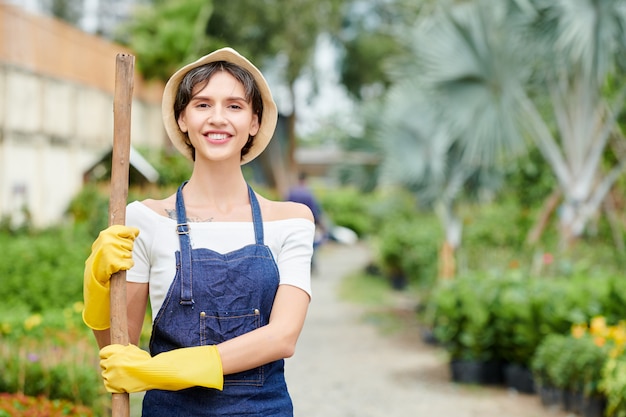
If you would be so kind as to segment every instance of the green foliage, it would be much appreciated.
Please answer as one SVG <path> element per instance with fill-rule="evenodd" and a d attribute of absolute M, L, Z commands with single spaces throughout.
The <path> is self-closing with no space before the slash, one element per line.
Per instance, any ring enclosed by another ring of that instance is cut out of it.
<path fill-rule="evenodd" d="M 3 255 L 0 259 L 0 297 L 3 301 L 3 308 L 26 306 L 30 311 L 39 312 L 52 308 L 64 308 L 82 299 L 82 287 L 84 262 L 88 255 L 93 238 L 83 228 L 65 227 L 56 227 L 33 234 L 27 233 L 15 235 L 0 232 L 0 246 Z"/>
<path fill-rule="evenodd" d="M 42 416 L 49 417 L 91 417 L 95 415 L 89 407 L 74 404 L 66 400 L 51 400 L 42 396 L 32 397 L 22 394 L 18 394 L 0 393 L 0 417 L 31 417 Z"/>
<path fill-rule="evenodd" d="M 498 334 L 498 340 L 497 355 L 506 361 L 523 365 L 527 365 L 543 335 L 540 327 L 541 319 L 539 313 L 538 300 L 528 293 L 533 291 L 531 283 L 516 276 L 514 279 L 505 279 L 498 283 L 500 288 L 497 303 L 494 309 L 495 321 L 494 327 Z"/>
<path fill-rule="evenodd" d="M 626 417 L 626 356 L 619 357 L 610 359 L 602 370 L 602 380 L 600 389 L 607 398 L 607 406 L 606 415 L 614 417 Z"/>
<path fill-rule="evenodd" d="M 555 387 L 559 386 L 564 386 L 560 374 L 554 374 L 556 367 L 549 366 L 558 362 L 560 356 L 567 350 L 569 339 L 567 335 L 554 333 L 547 335 L 544 339 L 538 346 L 530 364 L 536 381 L 543 386 L 550 386 Z"/>
<path fill-rule="evenodd" d="M 71 201 L 68 208 L 68 212 L 71 216 L 76 224 L 85 226 L 87 232 L 95 237 L 102 230 L 108 226 L 109 199 L 107 190 L 101 185 L 94 183 L 87 183 Z"/>
<path fill-rule="evenodd" d="M 412 26 L 423 1 L 414 1 L 392 0 L 394 1 L 351 2 L 346 3 L 346 11 L 343 26 L 337 37 L 344 50 L 344 57 L 340 66 L 341 81 L 346 87 L 347 91 L 357 99 L 371 99 L 375 96 L 383 93 L 391 84 L 396 74 L 389 70 L 392 62 L 393 58 L 402 54 L 405 40 L 395 35 L 395 30 Z"/>
<path fill-rule="evenodd" d="M 531 368 L 540 384 L 582 393 L 588 397 L 599 395 L 599 383 L 602 378 L 602 371 L 609 357 L 609 352 L 607 346 L 598 346 L 589 334 L 579 338 L 563 334 L 551 334 L 544 339 L 538 347 L 531 363 Z"/>
<path fill-rule="evenodd" d="M 159 173 L 159 177 L 158 184 L 161 186 L 177 186 L 190 178 L 193 167 L 192 163 L 178 152 L 162 150 L 160 152 L 152 157 L 149 157 L 151 163 Z M 155 153 L 151 153 L 148 155 L 152 155 Z"/>
<path fill-rule="evenodd" d="M 417 284 L 423 288 L 430 288 L 437 277 L 437 268 L 438 246 L 442 239 L 440 228 L 431 216 L 423 215 L 406 219 L 398 218 L 392 218 L 387 222 L 383 222 L 378 232 L 373 238 L 376 243 L 378 263 L 389 276 L 400 275 L 406 277 L 409 282 Z"/>
<path fill-rule="evenodd" d="M 2 358 L 4 374 L 1 392 L 23 392 L 27 395 L 32 396 L 44 395 L 48 398 L 53 399 L 78 400 L 87 405 L 94 404 L 101 393 L 100 388 L 101 384 L 98 370 L 93 366 L 88 367 L 75 363 L 59 363 L 54 365 L 42 364 L 42 360 L 32 355 L 26 359 L 15 355 Z"/>
<path fill-rule="evenodd" d="M 207 53 L 209 44 L 208 40 L 204 33 L 207 22 L 213 10 L 213 2 L 205 0 L 160 0 L 154 5 L 147 5 L 138 9 L 128 25 L 121 27 L 118 36 L 118 41 L 129 45 L 137 55 L 137 67 L 146 79 L 166 80 L 181 66 Z"/>
<path fill-rule="evenodd" d="M 496 317 L 495 324 L 498 334 L 498 356 L 506 361 L 528 365 L 537 347 L 546 336 L 552 333 L 565 334 L 573 324 L 587 321 L 592 317 L 602 313 L 606 297 L 606 289 L 610 284 L 610 279 L 597 280 L 554 278 L 549 280 L 526 278 L 518 274 L 513 274 L 498 280 L 501 291 L 494 313 Z"/>
<path fill-rule="evenodd" d="M 373 92 L 383 93 L 392 83 L 392 77 L 387 68 L 390 57 L 397 55 L 401 52 L 401 47 L 395 37 L 387 33 L 368 33 L 364 28 L 359 28 L 360 35 L 344 41 L 343 45 L 345 49 L 346 59 L 342 60 L 341 75 L 341 80 L 351 94 L 358 99 L 366 97 Z"/>
<path fill-rule="evenodd" d="M 497 203 L 485 204 L 478 206 L 466 207 L 465 211 L 461 209 L 464 225 L 463 247 L 467 247 L 468 251 L 476 250 L 479 251 L 486 247 L 505 247 L 515 251 L 523 250 L 524 242 L 528 228 L 520 227 L 520 219 L 523 215 L 523 209 L 513 201 L 500 199 Z"/>
<path fill-rule="evenodd" d="M 492 279 L 469 278 L 441 282 L 435 290 L 431 298 L 431 303 L 428 308 L 428 316 L 433 328 L 434 335 L 445 347 L 449 353 L 452 360 L 470 360 L 487 361 L 496 359 L 496 336 L 494 321 L 493 307 L 497 300 L 498 290 Z"/>
<path fill-rule="evenodd" d="M 310 64 L 320 34 L 332 33 L 339 29 L 343 15 L 342 10 L 344 2 L 337 0 L 303 0 L 288 2 L 277 0 L 269 0 L 261 1 L 250 0 L 231 2 L 219 2 L 207 26 L 207 34 L 213 39 L 234 47 L 257 63 L 263 62 L 268 58 L 273 60 L 280 56 L 274 69 L 279 71 L 281 78 L 290 89 L 304 71 L 315 78 L 314 69 Z"/>
<path fill-rule="evenodd" d="M 388 277 L 401 276 L 411 283 L 415 283 L 425 287 L 432 283 L 436 275 L 438 247 L 442 239 L 440 227 L 432 214 L 417 211 L 414 197 L 408 192 L 396 189 L 386 190 L 373 193 L 363 193 L 352 187 L 329 190 L 316 190 L 325 213 L 334 224 L 352 229 L 362 238 L 370 238 L 375 250 L 374 260 Z"/>
<path fill-rule="evenodd" d="M 100 407 L 104 388 L 100 379 L 98 365 L 98 350 L 89 330 L 83 325 L 81 317 L 82 304 L 77 302 L 75 306 L 64 309 L 49 309 L 43 314 L 32 314 L 23 309 L 2 310 L 1 314 L 0 333 L 0 367 L 3 371 L 0 375 L 0 392 L 21 393 L 34 397 L 44 396 L 50 399 L 66 400 L 96 408 Z"/>
<path fill-rule="evenodd" d="M 511 165 L 507 171 L 507 193 L 513 196 L 520 207 L 531 208 L 539 207 L 543 204 L 545 199 L 557 186 L 555 177 L 550 171 L 550 167 L 537 148 L 531 148 L 526 156 L 517 160 L 516 163 Z"/>
<path fill-rule="evenodd" d="M 626 317 L 625 305 L 611 305 L 610 290 L 618 278 L 591 279 L 573 278 L 547 279 L 525 277 L 511 273 L 507 275 L 475 275 L 459 277 L 453 280 L 440 282 L 433 292 L 428 302 L 426 320 L 432 327 L 435 335 L 449 351 L 453 359 L 481 359 L 498 359 L 527 366 L 544 338 L 551 334 L 567 334 L 572 325 L 588 321 L 593 317 L 603 314 L 604 308 Z"/>
<path fill-rule="evenodd" d="M 336 30 L 340 23 L 341 15 L 340 10 L 341 2 L 336 0 L 284 2 L 274 0 L 261 2 L 252 0 L 232 2 L 214 2 L 203 0 L 160 0 L 155 4 L 139 9 L 129 24 L 120 31 L 119 39 L 126 43 L 137 53 L 139 69 L 145 77 L 167 80 L 174 71 L 184 64 L 222 46 L 231 46 L 262 67 L 264 60 L 282 55 L 281 65 L 275 67 L 282 72 L 281 77 L 290 87 L 304 69 L 310 69 L 309 63 L 317 40 L 317 34 Z"/>
<path fill-rule="evenodd" d="M 333 190 L 315 190 L 324 212 L 335 225 L 346 227 L 357 233 L 360 237 L 367 236 L 371 231 L 372 225 L 371 218 L 368 211 L 368 206 L 371 196 L 363 194 L 354 188 L 349 187 Z"/>

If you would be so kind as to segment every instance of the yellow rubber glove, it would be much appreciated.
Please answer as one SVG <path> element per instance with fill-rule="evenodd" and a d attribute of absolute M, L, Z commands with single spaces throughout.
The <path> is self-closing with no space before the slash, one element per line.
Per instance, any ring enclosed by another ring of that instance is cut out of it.
<path fill-rule="evenodd" d="M 128 392 L 129 393 L 158 389 L 174 391 L 197 386 L 223 390 L 223 374 L 221 358 L 217 346 L 211 345 L 177 349 L 159 354 L 153 357 L 147 352 L 132 344 L 126 345 L 113 344 L 102 348 L 100 352 L 102 374 L 107 391 L 114 393 Z"/>
<path fill-rule="evenodd" d="M 91 253 L 85 263 L 83 288 L 84 298 L 83 320 L 88 327 L 95 330 L 104 330 L 110 328 L 110 279 L 111 275 L 121 270 L 128 270 L 133 266 L 132 251 L 135 239 L 139 233 L 139 229 L 120 225 L 113 225 L 102 231 L 92 245 Z"/>

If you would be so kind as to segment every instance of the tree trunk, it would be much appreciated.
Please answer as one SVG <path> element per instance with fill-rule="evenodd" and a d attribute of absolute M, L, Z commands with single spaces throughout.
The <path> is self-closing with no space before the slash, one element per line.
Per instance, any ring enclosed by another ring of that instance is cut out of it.
<path fill-rule="evenodd" d="M 451 279 L 455 277 L 456 273 L 455 248 L 447 241 L 444 241 L 440 250 L 439 257 L 439 279 Z"/>
<path fill-rule="evenodd" d="M 526 239 L 526 244 L 533 245 L 538 242 L 547 226 L 547 225 L 552 214 L 557 208 L 562 196 L 560 189 L 555 189 L 545 201 L 538 217 L 534 225 L 529 232 Z"/>
<path fill-rule="evenodd" d="M 440 250 L 439 257 L 439 277 L 442 279 L 453 279 L 456 275 L 456 265 L 455 254 L 456 250 L 460 245 L 462 233 L 462 222 L 455 215 L 451 202 L 443 201 L 436 205 L 436 211 L 440 218 L 445 232 L 445 239 Z"/>

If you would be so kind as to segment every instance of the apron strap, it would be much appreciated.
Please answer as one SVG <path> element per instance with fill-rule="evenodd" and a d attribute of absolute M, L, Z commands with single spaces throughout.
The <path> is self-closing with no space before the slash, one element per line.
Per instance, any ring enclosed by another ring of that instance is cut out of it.
<path fill-rule="evenodd" d="M 191 247 L 189 228 L 182 192 L 183 187 L 187 184 L 187 180 L 181 184 L 177 191 L 176 202 L 177 225 L 176 227 L 179 238 L 180 246 L 181 289 L 180 305 L 194 305 L 192 286 L 193 274 L 192 276 Z"/>
<path fill-rule="evenodd" d="M 252 209 L 252 213 L 253 221 L 255 236 L 255 241 L 257 245 L 264 245 L 264 233 L 262 217 L 260 207 L 256 195 L 248 183 L 248 190 L 249 198 Z"/>

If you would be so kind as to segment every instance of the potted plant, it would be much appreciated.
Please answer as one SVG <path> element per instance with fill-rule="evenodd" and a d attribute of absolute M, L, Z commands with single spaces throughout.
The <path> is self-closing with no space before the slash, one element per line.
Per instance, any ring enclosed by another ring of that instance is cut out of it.
<path fill-rule="evenodd" d="M 606 397 L 606 415 L 617 417 L 626 417 L 626 359 L 623 355 L 618 357 L 609 359 L 602 370 L 602 378 L 600 384 L 600 390 Z"/>
<path fill-rule="evenodd" d="M 556 334 L 550 334 L 544 338 L 537 348 L 531 360 L 530 366 L 534 376 L 534 380 L 538 389 L 542 403 L 547 406 L 560 405 L 562 400 L 562 389 L 560 388 L 561 382 L 554 366 L 561 354 L 567 349 L 568 339 L 566 335 Z"/>
<path fill-rule="evenodd" d="M 392 288 L 399 290 L 404 289 L 408 283 L 406 272 L 403 267 L 403 260 L 406 255 L 406 252 L 411 250 L 411 246 L 407 243 L 410 239 L 410 230 L 407 230 L 406 223 L 393 219 L 382 227 L 378 236 L 379 240 L 378 251 L 379 262 L 383 271 L 390 281 Z"/>
<path fill-rule="evenodd" d="M 608 358 L 608 352 L 606 343 L 600 339 L 589 334 L 585 334 L 580 337 L 570 337 L 569 354 L 564 356 L 568 359 L 563 365 L 569 367 L 571 374 L 571 379 L 568 385 L 569 398 L 572 400 L 572 404 L 566 404 L 566 410 L 568 405 L 570 410 L 581 413 L 586 417 L 590 417 L 594 416 L 601 417 L 603 413 L 604 400 L 599 390 L 599 385 L 601 378 L 601 372 Z"/>
<path fill-rule="evenodd" d="M 497 352 L 506 364 L 504 368 L 504 377 L 506 385 L 520 392 L 529 393 L 535 393 L 533 376 L 529 366 L 531 358 L 540 341 L 542 336 L 538 329 L 540 328 L 538 316 L 534 306 L 533 289 L 536 281 L 512 276 L 501 280 L 501 287 L 495 309 L 495 327 L 497 334 Z"/>
<path fill-rule="evenodd" d="M 603 317 L 595 317 L 588 328 L 586 324 L 573 326 L 570 334 L 566 335 L 553 334 L 546 337 L 535 352 L 531 364 L 539 389 L 544 404 L 552 404 L 559 403 L 565 410 L 579 413 L 586 417 L 601 417 L 604 411 L 605 401 L 604 393 L 600 390 L 600 384 L 602 377 L 602 370 L 606 364 L 611 352 L 616 348 L 611 334 L 616 334 L 618 327 L 607 327 Z"/>
<path fill-rule="evenodd" d="M 432 309 L 432 322 L 434 336 L 446 349 L 450 357 L 450 366 L 452 379 L 456 382 L 484 384 L 498 384 L 502 382 L 502 368 L 494 350 L 496 334 L 493 324 L 493 305 L 497 297 L 497 287 L 492 279 L 484 277 L 472 277 L 468 276 L 441 282 L 431 297 Z"/>

